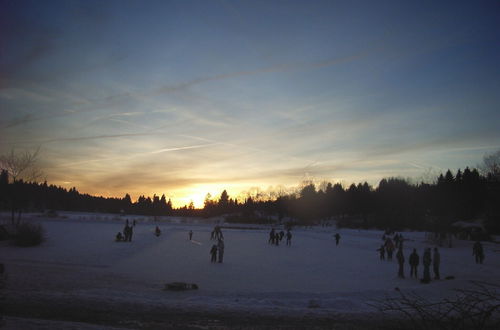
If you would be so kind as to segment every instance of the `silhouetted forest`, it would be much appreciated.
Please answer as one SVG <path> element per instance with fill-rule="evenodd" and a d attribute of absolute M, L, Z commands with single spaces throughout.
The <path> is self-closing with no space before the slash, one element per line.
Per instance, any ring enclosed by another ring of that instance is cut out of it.
<path fill-rule="evenodd" d="M 407 180 L 399 178 L 386 178 L 381 180 L 378 187 L 374 188 L 367 183 L 352 184 L 348 187 L 338 184 L 324 184 L 321 190 L 312 183 L 304 184 L 294 193 L 283 194 L 272 200 L 265 200 L 248 197 L 241 201 L 231 198 L 225 191 L 217 198 L 206 197 L 204 209 L 195 209 L 192 203 L 180 208 L 173 208 L 171 201 L 166 199 L 165 195 L 149 197 L 141 196 L 134 203 L 128 194 L 121 198 L 112 198 L 98 197 L 80 193 L 75 188 L 67 189 L 53 185 L 10 180 L 6 171 L 0 173 L 0 208 L 12 211 L 13 219 L 16 211 L 40 211 L 55 210 L 135 214 L 155 216 L 167 215 L 188 216 L 217 216 L 226 215 L 232 222 L 280 222 L 286 219 L 305 225 L 316 223 L 329 219 L 335 219 L 340 226 L 371 228 L 416 229 L 440 231 L 445 230 L 455 221 L 462 220 L 484 219 L 489 230 L 500 233 L 500 181 L 497 175 L 480 175 L 477 169 L 465 169 L 453 173 L 449 170 L 438 177 L 435 183 L 424 183 L 412 184 Z"/>

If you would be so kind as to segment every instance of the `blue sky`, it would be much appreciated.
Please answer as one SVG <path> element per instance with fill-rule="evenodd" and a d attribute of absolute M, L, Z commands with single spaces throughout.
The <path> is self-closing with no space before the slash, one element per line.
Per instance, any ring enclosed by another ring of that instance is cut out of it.
<path fill-rule="evenodd" d="M 0 153 L 41 146 L 41 164 L 49 182 L 97 195 L 114 196 L 165 193 L 178 205 L 194 200 L 198 206 L 207 192 L 217 195 L 225 188 L 233 195 L 250 190 L 295 186 L 306 178 L 348 184 L 365 180 L 375 186 L 382 177 L 397 176 L 418 178 L 431 173 L 477 165 L 485 154 L 500 149 L 500 2 L 494 1 L 118 1 L 2 1 L 0 7 Z"/>

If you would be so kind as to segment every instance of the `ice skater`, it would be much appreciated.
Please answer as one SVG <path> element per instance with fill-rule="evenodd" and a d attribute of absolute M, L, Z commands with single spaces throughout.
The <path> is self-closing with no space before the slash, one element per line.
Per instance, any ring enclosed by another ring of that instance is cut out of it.
<path fill-rule="evenodd" d="M 189 240 L 191 241 L 192 240 L 193 232 L 191 229 L 189 232 Z"/>

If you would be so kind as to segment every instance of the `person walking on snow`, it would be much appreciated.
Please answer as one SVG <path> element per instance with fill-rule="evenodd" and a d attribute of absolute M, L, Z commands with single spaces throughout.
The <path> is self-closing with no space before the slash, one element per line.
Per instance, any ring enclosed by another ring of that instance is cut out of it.
<path fill-rule="evenodd" d="M 389 237 L 386 241 L 385 246 L 387 254 L 388 260 L 392 260 L 393 250 L 394 252 L 394 246 L 393 242 Z"/>
<path fill-rule="evenodd" d="M 217 248 L 218 250 L 218 263 L 222 263 L 223 262 L 224 250 L 224 243 L 222 239 L 219 239 Z"/>
<path fill-rule="evenodd" d="M 406 278 L 404 276 L 404 262 L 405 260 L 402 249 L 400 248 L 397 253 L 396 256 L 398 263 L 399 267 L 398 272 L 398 277 L 402 278 Z"/>
<path fill-rule="evenodd" d="M 335 237 L 336 245 L 337 247 L 339 244 L 339 242 L 341 237 L 339 233 L 337 233 L 333 236 Z"/>
<path fill-rule="evenodd" d="M 484 250 L 482 244 L 481 245 L 480 241 L 476 241 L 474 245 L 473 246 L 473 255 L 475 256 L 475 260 L 477 264 L 478 263 L 482 264 L 484 259 Z"/>
<path fill-rule="evenodd" d="M 268 243 L 272 244 L 276 243 L 274 242 L 275 236 L 275 230 L 273 227 L 269 234 L 269 239 Z"/>
<path fill-rule="evenodd" d="M 419 256 L 417 253 L 416 249 L 413 249 L 413 251 L 410 256 L 409 258 L 410 270 L 410 277 L 414 277 L 416 278 L 418 277 L 417 273 L 418 274 L 417 270 L 419 263 Z"/>
<path fill-rule="evenodd" d="M 440 264 L 440 254 L 437 247 L 434 248 L 433 263 L 433 267 L 434 275 L 435 275 L 434 279 L 439 280 L 440 278 L 439 268 Z"/>
<path fill-rule="evenodd" d="M 127 241 L 130 242 L 132 237 L 132 228 L 128 223 L 128 219 L 127 222 L 125 226 L 123 231 L 124 237 L 124 241 L 127 242 Z"/>
<path fill-rule="evenodd" d="M 410 255 L 410 260 L 409 258 L 410 266 L 410 277 L 416 276 L 414 277 L 417 278 L 418 278 L 418 265 L 420 262 L 420 258 L 417 252 L 417 249 L 413 249 L 413 251 Z"/>
<path fill-rule="evenodd" d="M 210 252 L 211 258 L 211 262 L 213 263 L 217 262 L 217 245 L 214 244 L 211 249 Z"/>
<path fill-rule="evenodd" d="M 291 243 L 292 235 L 290 230 L 288 230 L 286 236 L 287 237 L 286 244 L 287 246 L 291 246 Z"/>
<path fill-rule="evenodd" d="M 423 255 L 423 260 L 424 270 L 422 282 L 425 283 L 429 283 L 431 279 L 430 274 L 430 267 L 432 260 L 431 254 L 431 250 L 430 248 L 426 248 Z"/>

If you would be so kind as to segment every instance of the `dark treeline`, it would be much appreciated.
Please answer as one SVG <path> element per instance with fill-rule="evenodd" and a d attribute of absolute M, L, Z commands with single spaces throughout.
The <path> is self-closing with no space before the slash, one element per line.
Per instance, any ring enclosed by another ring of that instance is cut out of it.
<path fill-rule="evenodd" d="M 272 200 L 247 197 L 241 202 L 231 198 L 224 190 L 220 197 L 213 199 L 207 196 L 203 210 L 195 209 L 193 204 L 175 209 L 170 200 L 166 200 L 165 195 L 149 197 L 141 196 L 134 203 L 128 194 L 123 198 L 111 198 L 99 197 L 79 193 L 75 188 L 67 189 L 45 183 L 33 183 L 20 181 L 10 182 L 6 171 L 0 173 L 0 207 L 5 210 L 12 210 L 13 220 L 15 211 L 40 210 L 57 210 L 137 214 L 154 216 L 169 215 L 192 216 L 211 216 L 230 215 L 232 221 L 251 222 L 281 221 L 285 218 L 290 218 L 302 224 L 314 224 L 326 219 L 336 219 L 340 225 L 353 227 L 433 230 L 437 231 L 446 230 L 454 221 L 463 220 L 483 219 L 492 232 L 500 232 L 500 181 L 497 175 L 480 175 L 476 169 L 467 168 L 453 173 L 449 170 L 438 177 L 435 183 L 422 183 L 412 184 L 407 180 L 399 178 L 387 178 L 380 181 L 379 185 L 375 188 L 366 183 L 353 184 L 348 187 L 330 183 L 323 185 L 323 189 L 318 189 L 313 183 L 305 184 L 297 192 L 284 194 Z"/>
<path fill-rule="evenodd" d="M 136 202 L 132 202 L 130 195 L 126 194 L 124 198 L 102 197 L 98 197 L 80 193 L 74 188 L 69 189 L 52 185 L 48 185 L 47 182 L 40 183 L 9 180 L 8 174 L 5 170 L 0 173 L 0 208 L 6 210 L 11 210 L 13 215 L 19 211 L 29 211 L 33 210 L 40 211 L 52 210 L 117 213 L 135 214 L 156 216 L 173 214 L 173 209 L 171 201 L 166 199 L 165 195 L 159 196 L 155 195 L 151 197 L 140 196 Z"/>
<path fill-rule="evenodd" d="M 399 178 L 388 178 L 381 180 L 377 188 L 374 188 L 367 183 L 352 184 L 346 188 L 339 184 L 326 183 L 326 188 L 318 189 L 313 183 L 305 184 L 297 193 L 284 195 L 272 201 L 257 201 L 247 198 L 241 205 L 227 198 L 227 193 L 223 193 L 218 201 L 206 201 L 204 211 L 213 215 L 240 212 L 242 221 L 257 214 L 264 218 L 274 216 L 280 220 L 287 217 L 297 220 L 303 224 L 317 223 L 326 219 L 336 219 L 338 224 L 350 227 L 408 229 L 443 231 L 449 229 L 452 223 L 461 220 L 485 220 L 487 227 L 494 232 L 500 232 L 500 181 L 497 176 L 489 175 L 483 176 L 475 169 L 466 168 L 454 174 L 450 170 L 438 177 L 434 184 L 424 183 L 412 184 L 407 180 Z"/>

